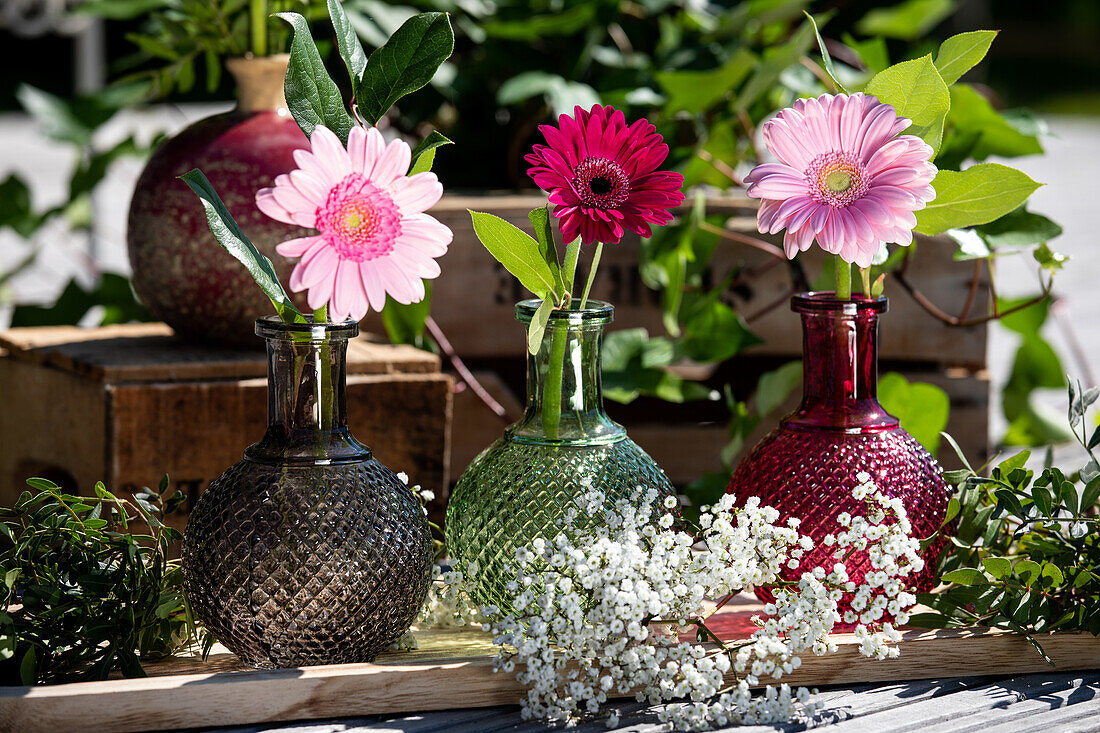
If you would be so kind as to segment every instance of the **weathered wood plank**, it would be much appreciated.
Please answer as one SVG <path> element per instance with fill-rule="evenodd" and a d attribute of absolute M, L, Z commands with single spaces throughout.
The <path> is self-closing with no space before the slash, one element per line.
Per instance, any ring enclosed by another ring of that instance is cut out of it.
<path fill-rule="evenodd" d="M 421 633 L 421 649 L 412 654 L 389 653 L 375 663 L 267 671 L 221 671 L 41 687 L 0 689 L 0 731 L 86 730 L 107 733 L 163 728 L 194 727 L 397 713 L 514 704 L 523 692 L 512 676 L 492 673 L 491 642 L 487 634 L 469 629 L 456 632 L 438 631 Z M 1004 632 L 971 630 L 915 631 L 905 632 L 899 659 L 876 661 L 860 657 L 854 635 L 837 634 L 838 653 L 821 657 L 805 656 L 801 668 L 783 681 L 808 686 L 944 677 L 950 675 L 1012 674 L 1050 670 L 1025 639 Z M 1044 637 L 1043 645 L 1062 670 L 1100 668 L 1100 640 L 1089 634 L 1064 634 Z M 759 603 L 745 597 L 715 625 L 729 638 L 744 637 L 747 617 L 759 611 Z M 912 714 L 942 710 L 941 705 L 930 699 Z M 889 717 L 889 709 L 875 714 Z"/>

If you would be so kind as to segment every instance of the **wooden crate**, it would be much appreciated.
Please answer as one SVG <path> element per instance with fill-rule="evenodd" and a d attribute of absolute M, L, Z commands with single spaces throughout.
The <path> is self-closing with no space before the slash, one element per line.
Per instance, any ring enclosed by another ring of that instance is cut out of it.
<path fill-rule="evenodd" d="M 65 327 L 13 329 L 0 334 L 0 347 L 6 352 L 0 360 L 0 503 L 11 506 L 29 476 L 43 476 L 86 492 L 101 479 L 112 489 L 125 491 L 155 485 L 164 473 L 193 500 L 222 471 L 240 459 L 245 448 L 263 436 L 266 425 L 266 357 L 262 350 L 229 350 L 194 345 L 178 340 L 164 324 L 135 324 L 92 329 Z M 442 496 L 447 485 L 452 379 L 439 371 L 439 358 L 411 347 L 383 345 L 360 337 L 349 342 L 347 400 L 350 429 L 382 462 Z"/>
<path fill-rule="evenodd" d="M 514 302 L 530 295 L 489 255 L 475 237 L 467 209 L 491 212 L 530 232 L 527 211 L 546 202 L 538 195 L 446 196 L 431 212 L 454 231 L 455 239 L 441 264 L 446 273 L 433 286 L 433 315 L 460 355 L 475 366 L 488 391 L 514 415 L 522 410 L 524 341 L 522 326 L 514 320 Z M 931 382 L 946 389 L 952 401 L 949 429 L 970 457 L 981 462 L 988 454 L 989 377 L 986 371 L 986 326 L 963 329 L 948 327 L 930 316 L 897 285 L 892 289 L 890 308 L 880 326 L 881 371 L 898 370 L 911 380 Z M 675 407 L 652 399 L 626 409 L 608 402 L 609 413 L 628 428 L 630 435 L 659 462 L 674 483 L 682 485 L 720 467 L 719 453 L 728 440 L 723 414 L 702 403 Z M 791 277 L 786 266 L 773 267 L 730 296 L 729 303 L 743 314 L 765 313 L 748 325 L 768 340 L 738 356 L 726 372 L 735 389 L 755 381 L 755 375 L 784 360 L 801 357 L 801 322 L 784 301 Z M 593 297 L 609 300 L 617 308 L 611 329 L 644 327 L 653 335 L 664 334 L 658 294 L 645 287 L 638 272 L 638 238 L 605 248 Z M 966 299 L 971 269 L 953 261 L 954 244 L 936 238 L 920 240 L 921 253 L 909 267 L 908 278 L 940 306 L 957 312 Z M 505 424 L 468 391 L 456 395 L 451 479 L 457 479 L 469 461 L 497 437 Z M 769 257 L 751 248 L 725 241 L 714 255 L 710 280 L 717 281 L 732 269 L 760 267 Z M 731 229 L 755 234 L 756 202 L 739 196 L 709 199 L 708 212 L 724 214 Z M 799 258 L 811 278 L 821 269 L 824 258 L 816 248 Z M 749 439 L 750 445 L 774 426 L 777 419 L 798 401 L 793 397 Z M 983 282 L 975 299 L 979 305 L 988 299 L 988 288 Z M 955 467 L 954 453 L 946 449 L 941 457 L 948 467 Z"/>
<path fill-rule="evenodd" d="M 496 706 L 518 703 L 524 691 L 512 675 L 492 672 L 493 645 L 489 634 L 471 629 L 418 631 L 420 649 L 410 652 L 386 652 L 373 663 L 262 671 L 245 669 L 232 654 L 219 649 L 205 662 L 190 656 L 147 665 L 148 678 L 45 686 L 0 688 L 0 733 L 51 733 L 55 731 L 108 733 L 270 723 L 282 721 Z M 861 657 L 855 635 L 836 634 L 837 652 L 823 656 L 803 655 L 801 667 L 781 681 L 804 686 L 878 682 L 1047 671 L 1051 669 L 1023 636 L 987 629 L 904 631 L 899 658 L 879 661 Z M 1100 639 L 1089 634 L 1059 632 L 1039 639 L 1059 671 L 1100 668 Z M 750 615 L 760 613 L 761 605 L 753 598 L 739 597 L 728 610 L 712 618 L 713 629 L 726 640 L 745 638 L 751 631 Z"/>

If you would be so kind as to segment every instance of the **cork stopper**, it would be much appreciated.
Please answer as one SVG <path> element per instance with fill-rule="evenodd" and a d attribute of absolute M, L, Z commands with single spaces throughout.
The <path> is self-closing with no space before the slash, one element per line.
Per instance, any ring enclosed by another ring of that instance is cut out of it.
<path fill-rule="evenodd" d="M 239 109 L 249 112 L 284 109 L 287 105 L 284 94 L 284 81 L 289 61 L 289 54 L 277 54 L 272 56 L 231 58 L 226 61 L 227 68 L 237 82 Z"/>

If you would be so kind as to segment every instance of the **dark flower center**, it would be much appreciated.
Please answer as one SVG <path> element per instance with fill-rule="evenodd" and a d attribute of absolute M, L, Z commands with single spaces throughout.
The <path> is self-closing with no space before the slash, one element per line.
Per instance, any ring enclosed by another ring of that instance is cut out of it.
<path fill-rule="evenodd" d="M 625 203 L 630 193 L 630 178 L 619 164 L 611 160 L 603 158 L 586 158 L 575 168 L 572 186 L 582 205 L 606 210 L 617 208 Z"/>

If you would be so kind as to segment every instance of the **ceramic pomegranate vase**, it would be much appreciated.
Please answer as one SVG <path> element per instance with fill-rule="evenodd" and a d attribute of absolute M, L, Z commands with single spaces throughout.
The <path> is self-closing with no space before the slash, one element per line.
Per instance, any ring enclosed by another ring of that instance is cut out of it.
<path fill-rule="evenodd" d="M 728 488 L 742 504 L 750 495 L 779 510 L 782 522 L 793 516 L 803 520 L 799 530 L 819 543 L 824 534 L 842 531 L 836 517 L 842 513 L 863 513 L 863 506 L 851 494 L 858 484 L 857 474 L 867 472 L 886 495 L 901 498 L 916 537 L 929 537 L 942 523 L 950 495 L 936 460 L 877 401 L 877 320 L 887 309 L 886 298 L 839 301 L 830 293 L 807 293 L 793 296 L 791 308 L 801 315 L 803 328 L 803 400 L 798 408 L 782 420 L 780 426 L 756 445 L 735 470 Z M 912 580 L 918 592 L 931 591 L 933 562 L 942 548 L 943 537 L 922 553 L 926 568 Z M 856 552 L 847 561 L 849 575 L 858 585 L 871 569 L 867 553 Z M 805 570 L 821 565 L 827 555 L 821 549 L 806 554 L 802 566 L 787 573 L 794 580 Z M 767 591 L 756 592 L 761 599 L 773 600 Z"/>
<path fill-rule="evenodd" d="M 306 230 L 280 223 L 262 214 L 254 205 L 254 193 L 294 167 L 293 151 L 309 144 L 287 109 L 282 87 L 289 56 L 230 59 L 226 65 L 238 83 L 238 108 L 194 123 L 155 150 L 139 178 L 130 207 L 127 238 L 134 288 L 139 298 L 154 316 L 168 323 L 179 334 L 198 340 L 255 346 L 254 322 L 270 313 L 270 302 L 241 264 L 218 246 L 210 232 L 200 203 L 178 176 L 201 167 L 234 217 L 260 251 L 273 261 L 286 290 L 292 264 L 275 254 L 274 247 L 282 241 L 307 234 Z"/>

